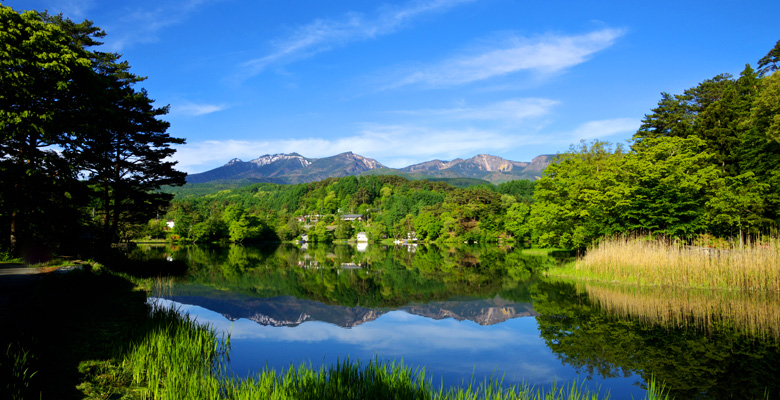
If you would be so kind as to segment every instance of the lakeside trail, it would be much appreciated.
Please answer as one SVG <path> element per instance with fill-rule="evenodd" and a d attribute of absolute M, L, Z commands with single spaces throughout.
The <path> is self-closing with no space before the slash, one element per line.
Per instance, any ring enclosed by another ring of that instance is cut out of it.
<path fill-rule="evenodd" d="M 5 323 L 9 317 L 23 310 L 27 309 L 34 297 L 35 291 L 35 285 L 45 276 L 52 273 L 65 272 L 80 268 L 77 263 L 75 266 L 39 267 L 27 267 L 26 265 L 17 263 L 0 263 L 0 326 L 7 326 Z"/>
<path fill-rule="evenodd" d="M 134 290 L 134 284 L 124 279 L 109 274 L 93 273 L 75 262 L 68 266 L 36 268 L 30 268 L 20 264 L 0 264 L 0 332 L 0 365 L 6 356 L 14 360 L 14 355 L 5 355 L 6 351 L 24 352 L 28 354 L 27 369 L 37 372 L 28 379 L 29 385 L 19 389 L 29 398 L 47 398 L 70 399 L 83 398 L 84 394 L 76 388 L 83 378 L 78 366 L 82 361 L 110 359 L 116 355 L 116 349 L 127 343 L 128 333 L 146 314 L 145 293 Z M 0 398 L 4 398 L 4 387 L 0 387 Z M 0 370 L 8 369 L 10 365 L 1 366 Z"/>
<path fill-rule="evenodd" d="M 56 267 L 46 268 L 33 268 L 27 267 L 23 264 L 0 264 L 0 326 L 8 327 L 6 321 L 13 320 L 12 316 L 20 311 L 28 307 L 34 296 L 34 286 L 43 276 L 56 270 Z"/>

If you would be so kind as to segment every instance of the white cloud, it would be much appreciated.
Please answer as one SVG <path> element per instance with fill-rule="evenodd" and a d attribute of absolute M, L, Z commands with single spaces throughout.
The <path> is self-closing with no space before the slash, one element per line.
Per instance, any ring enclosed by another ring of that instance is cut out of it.
<path fill-rule="evenodd" d="M 388 89 L 411 85 L 421 85 L 435 87 L 444 87 L 464 84 L 512 74 L 521 71 L 531 71 L 543 74 L 556 73 L 587 61 L 595 53 L 611 46 L 617 38 L 623 35 L 623 31 L 618 29 L 604 29 L 598 31 L 576 36 L 548 35 L 532 39 L 518 36 L 512 36 L 472 54 L 457 56 L 436 64 L 411 71 L 407 70 L 392 74 L 396 77 L 383 85 L 382 89 Z"/>
<path fill-rule="evenodd" d="M 603 139 L 614 135 L 619 134 L 634 132 L 639 128 L 639 121 L 631 118 L 620 118 L 616 119 L 609 119 L 585 122 L 572 131 L 567 135 L 561 135 L 561 137 L 565 137 L 570 139 L 570 141 L 577 142 L 581 140 Z"/>
<path fill-rule="evenodd" d="M 349 13 L 339 19 L 318 19 L 307 25 L 300 27 L 289 37 L 278 39 L 273 43 L 275 50 L 268 55 L 245 62 L 241 65 L 245 70 L 246 76 L 252 76 L 261 72 L 271 64 L 283 64 L 314 55 L 351 42 L 371 39 L 376 37 L 393 33 L 418 16 L 429 13 L 446 10 L 459 4 L 474 0 L 429 0 L 425 1 L 413 1 L 399 7 L 381 7 L 371 17 L 358 13 Z"/>
<path fill-rule="evenodd" d="M 209 114 L 227 109 L 228 107 L 222 104 L 199 104 L 188 102 L 182 102 L 172 107 L 171 115 L 196 116 Z"/>

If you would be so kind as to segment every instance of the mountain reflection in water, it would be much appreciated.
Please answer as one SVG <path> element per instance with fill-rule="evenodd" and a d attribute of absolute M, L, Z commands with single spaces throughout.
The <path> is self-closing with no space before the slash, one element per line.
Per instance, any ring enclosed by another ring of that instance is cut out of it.
<path fill-rule="evenodd" d="M 372 308 L 331 305 L 290 296 L 284 296 L 269 298 L 257 298 L 227 294 L 217 292 L 210 296 L 187 296 L 171 295 L 164 298 L 180 303 L 199 306 L 221 314 L 228 320 L 248 319 L 262 325 L 278 327 L 286 326 L 291 327 L 297 326 L 306 321 L 318 321 L 328 323 L 345 328 L 350 328 L 374 320 L 390 311 L 401 310 L 413 315 L 417 315 L 436 320 L 450 318 L 460 321 L 470 320 L 480 325 L 492 325 L 519 317 L 536 316 L 531 303 L 517 303 L 506 301 L 497 296 L 492 299 L 479 299 L 411 304 L 393 309 L 389 308 Z"/>
<path fill-rule="evenodd" d="M 523 383 L 545 387 L 555 383 L 581 381 L 586 387 L 611 393 L 611 398 L 642 398 L 650 376 L 666 384 L 676 399 L 765 398 L 780 398 L 780 352 L 778 348 L 778 301 L 774 295 L 740 297 L 736 294 L 654 291 L 550 281 L 539 274 L 561 260 L 506 248 L 418 246 L 414 253 L 402 247 L 369 246 L 361 251 L 349 246 L 310 246 L 306 251 L 294 246 L 209 248 L 196 246 L 149 248 L 140 256 L 184 260 L 189 266 L 186 276 L 171 278 L 155 290 L 156 301 L 174 306 L 219 329 L 231 332 L 231 367 L 239 376 L 255 373 L 266 367 L 281 369 L 306 362 L 318 368 L 344 358 L 401 360 L 445 385 L 465 385 L 491 377 L 501 379 L 505 385 Z"/>

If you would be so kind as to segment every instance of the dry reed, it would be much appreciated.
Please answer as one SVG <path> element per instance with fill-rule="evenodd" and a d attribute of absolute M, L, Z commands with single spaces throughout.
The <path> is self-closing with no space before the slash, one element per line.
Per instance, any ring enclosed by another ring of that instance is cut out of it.
<path fill-rule="evenodd" d="M 730 242 L 723 248 L 713 248 L 697 246 L 687 246 L 675 240 L 654 239 L 638 236 L 626 236 L 614 238 L 605 239 L 568 269 L 552 273 L 558 275 L 572 275 L 592 278 L 597 280 L 645 285 L 667 286 L 693 288 L 780 292 L 780 239 L 776 238 L 744 245 L 737 242 Z"/>

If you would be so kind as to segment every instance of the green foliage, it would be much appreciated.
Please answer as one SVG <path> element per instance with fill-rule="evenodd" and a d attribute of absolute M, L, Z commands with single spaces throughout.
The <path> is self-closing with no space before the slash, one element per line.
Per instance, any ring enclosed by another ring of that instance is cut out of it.
<path fill-rule="evenodd" d="M 497 193 L 513 195 L 515 197 L 519 200 L 523 200 L 527 202 L 533 201 L 534 190 L 536 183 L 535 181 L 525 180 L 516 180 L 499 184 L 496 188 Z"/>
<path fill-rule="evenodd" d="M 669 138 L 649 139 L 636 146 L 635 151 L 626 156 L 622 165 L 615 166 L 627 175 L 618 178 L 623 189 L 620 193 L 623 197 L 616 197 L 616 203 L 620 208 L 612 223 L 616 229 L 606 233 L 610 235 L 627 231 L 647 230 L 671 237 L 688 238 L 707 229 L 705 204 L 714 194 L 714 188 L 720 184 L 720 173 L 712 162 L 712 154 L 706 152 L 704 141 L 696 137 L 688 138 Z"/>
<path fill-rule="evenodd" d="M 355 231 L 350 221 L 341 220 L 337 225 L 336 229 L 334 231 L 334 235 L 335 239 L 344 240 L 349 239 L 354 237 Z"/>
<path fill-rule="evenodd" d="M 158 219 L 152 219 L 148 221 L 146 228 L 144 232 L 144 236 L 151 239 L 163 239 L 166 237 L 167 221 Z"/>
<path fill-rule="evenodd" d="M 605 230 L 617 231 L 621 228 L 618 216 L 624 205 L 624 187 L 615 184 L 622 173 L 619 166 L 626 154 L 621 146 L 614 147 L 604 142 L 594 142 L 589 146 L 583 142 L 578 148 L 572 147 L 568 153 L 562 154 L 547 168 L 535 188 L 536 203 L 532 206 L 530 221 L 533 229 L 539 232 L 539 243 L 545 246 L 562 247 L 582 247 L 590 244 L 592 240 L 605 234 Z"/>
<path fill-rule="evenodd" d="M 530 216 L 531 208 L 527 203 L 514 203 L 507 209 L 505 224 L 506 230 L 519 241 L 524 241 L 530 238 L 531 228 L 528 222 Z"/>

